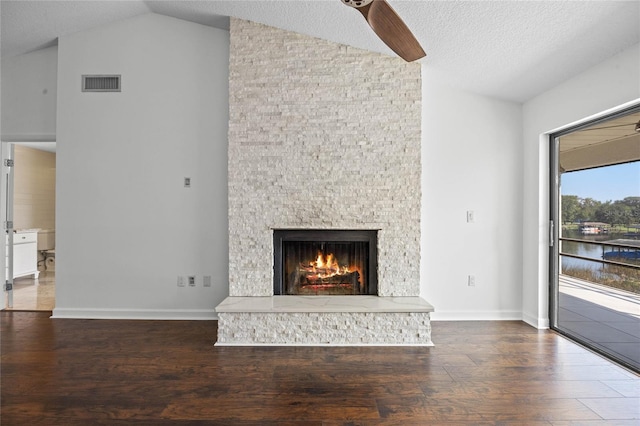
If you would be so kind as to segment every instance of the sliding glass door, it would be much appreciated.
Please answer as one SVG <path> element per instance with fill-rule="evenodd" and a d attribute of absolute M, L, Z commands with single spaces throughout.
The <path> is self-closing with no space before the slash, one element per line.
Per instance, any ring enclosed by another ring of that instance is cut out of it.
<path fill-rule="evenodd" d="M 640 104 L 609 116 L 551 135 L 550 206 L 550 320 L 552 328 L 629 368 L 640 371 Z"/>

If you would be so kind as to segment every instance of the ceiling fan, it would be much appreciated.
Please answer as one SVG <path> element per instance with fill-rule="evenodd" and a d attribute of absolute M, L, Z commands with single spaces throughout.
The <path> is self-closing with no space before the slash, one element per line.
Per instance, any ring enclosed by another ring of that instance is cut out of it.
<path fill-rule="evenodd" d="M 367 22 L 382 41 L 397 54 L 407 62 L 412 62 L 427 55 L 406 25 L 391 6 L 384 0 L 342 0 L 343 3 L 356 9 L 361 12 Z"/>

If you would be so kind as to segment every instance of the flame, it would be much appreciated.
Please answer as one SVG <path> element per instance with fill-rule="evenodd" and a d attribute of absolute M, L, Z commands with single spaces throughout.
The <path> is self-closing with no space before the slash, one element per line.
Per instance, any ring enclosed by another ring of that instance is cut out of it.
<path fill-rule="evenodd" d="M 314 289 L 316 293 L 320 292 L 331 291 L 336 288 L 341 287 L 357 292 L 358 290 L 352 288 L 357 285 L 361 293 L 363 290 L 363 275 L 360 265 L 341 266 L 337 258 L 332 252 L 325 255 L 323 251 L 319 250 L 315 259 L 310 261 L 300 263 L 297 272 L 301 278 L 304 289 Z M 350 275 L 356 273 L 357 284 L 353 282 L 354 276 L 345 277 L 346 281 L 342 282 L 342 276 Z M 341 293 L 328 293 L 331 294 L 343 294 Z M 347 295 L 353 293 L 343 293 Z"/>
<path fill-rule="evenodd" d="M 336 275 L 343 274 L 347 274 L 351 272 L 349 266 L 340 266 L 335 256 L 331 253 L 325 256 L 321 251 L 319 251 L 316 260 L 309 263 L 309 266 L 313 268 L 313 272 L 317 275 L 318 278 L 328 278 Z"/>

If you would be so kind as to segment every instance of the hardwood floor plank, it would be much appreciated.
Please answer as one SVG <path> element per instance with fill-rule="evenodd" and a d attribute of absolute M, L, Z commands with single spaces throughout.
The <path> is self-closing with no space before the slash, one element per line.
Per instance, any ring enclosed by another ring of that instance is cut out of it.
<path fill-rule="evenodd" d="M 599 415 L 602 418 L 606 420 L 625 420 L 640 419 L 640 398 L 582 398 L 578 400 L 584 404 Z"/>
<path fill-rule="evenodd" d="M 456 421 L 467 424 L 479 421 L 513 422 L 561 420 L 579 420 L 602 419 L 597 414 L 574 399 L 536 399 L 523 397 L 510 397 L 492 398 L 481 396 L 477 397 L 433 398 L 428 397 L 411 399 L 407 398 L 388 397 L 377 399 L 381 416 L 385 418 L 396 419 L 428 418 L 434 421 Z"/>
<path fill-rule="evenodd" d="M 631 379 L 629 380 L 603 380 L 602 383 L 613 389 L 621 394 L 626 397 L 640 397 L 640 381 Z"/>
<path fill-rule="evenodd" d="M 582 420 L 584 421 L 553 421 L 549 423 L 553 426 L 637 426 L 638 422 L 634 420 L 618 421 L 613 422 L 610 420 L 592 420 L 588 421 Z"/>
<path fill-rule="evenodd" d="M 323 419 L 333 420 L 370 419 L 378 419 L 378 411 L 374 400 L 370 398 L 342 396 L 338 397 L 332 397 L 322 396 L 322 402 L 318 403 L 318 397 L 314 395 L 284 395 L 277 397 L 255 395 L 245 398 L 239 398 L 235 395 L 231 397 L 211 399 L 212 398 L 196 399 L 191 398 L 175 401 L 168 405 L 162 416 L 179 419 L 201 419 L 232 420 L 237 418 L 256 421 L 263 419 L 276 420 L 304 420 L 319 421 Z"/>
<path fill-rule="evenodd" d="M 455 381 L 484 381 L 509 382 L 516 383 L 525 380 L 531 381 L 552 380 L 556 380 L 560 381 L 565 380 L 581 381 L 590 380 L 623 380 L 629 378 L 627 371 L 611 366 L 566 366 L 562 365 L 550 366 L 524 366 L 520 367 L 516 366 L 503 366 L 495 365 L 490 367 L 484 366 L 480 368 L 458 367 L 444 367 Z"/>
<path fill-rule="evenodd" d="M 511 382 L 489 381 L 457 382 L 444 386 L 440 384 L 426 381 L 421 383 L 421 388 L 426 396 L 441 399 L 453 399 L 457 397 L 465 397 L 507 398 L 527 396 L 532 398 L 553 399 L 557 398 L 564 399 L 593 398 L 621 398 L 622 394 L 598 381 L 528 381 L 525 386 L 516 386 Z"/>

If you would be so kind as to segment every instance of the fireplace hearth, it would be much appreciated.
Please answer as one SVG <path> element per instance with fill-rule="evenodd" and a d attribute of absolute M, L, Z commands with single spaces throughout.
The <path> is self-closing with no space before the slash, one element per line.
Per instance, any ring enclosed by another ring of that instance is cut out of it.
<path fill-rule="evenodd" d="M 287 230 L 274 230 L 274 295 L 316 295 L 320 296 L 339 295 L 377 295 L 377 230 Z"/>

